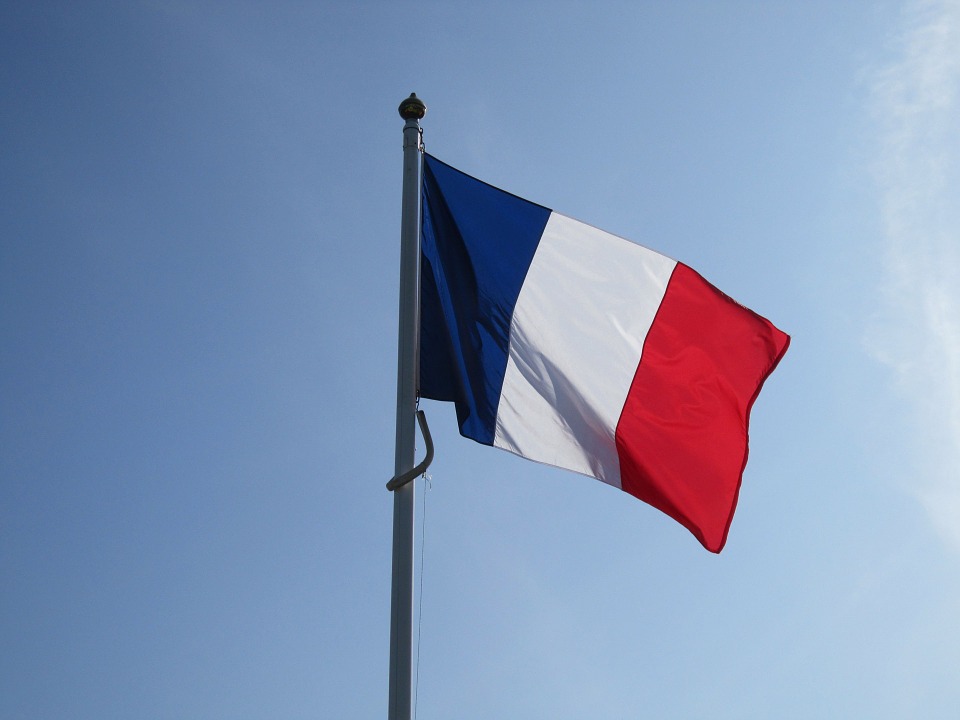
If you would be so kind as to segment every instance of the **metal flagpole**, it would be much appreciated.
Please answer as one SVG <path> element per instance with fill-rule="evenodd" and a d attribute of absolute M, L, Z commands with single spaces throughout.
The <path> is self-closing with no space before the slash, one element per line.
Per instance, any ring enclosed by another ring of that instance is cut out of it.
<path fill-rule="evenodd" d="M 395 465 L 395 479 L 409 472 L 414 467 L 419 305 L 420 166 L 420 120 L 426 113 L 426 105 L 413 93 L 399 105 L 400 116 L 404 119 L 399 318 L 398 365 Z M 394 490 L 392 578 L 390 641 L 389 720 L 410 720 L 412 703 L 412 666 L 414 559 L 414 515 L 415 481 L 409 481 Z"/>

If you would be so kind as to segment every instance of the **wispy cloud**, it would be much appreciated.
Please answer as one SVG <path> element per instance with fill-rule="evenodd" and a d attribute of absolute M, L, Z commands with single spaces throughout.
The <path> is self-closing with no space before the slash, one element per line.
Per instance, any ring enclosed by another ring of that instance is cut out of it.
<path fill-rule="evenodd" d="M 876 74 L 873 89 L 873 106 L 880 130 L 875 165 L 885 243 L 881 308 L 870 336 L 869 346 L 875 356 L 894 370 L 899 388 L 911 402 L 917 436 L 916 476 L 907 479 L 942 535 L 960 551 L 960 0 L 910 2 L 904 10 L 902 32 L 896 40 L 893 60 Z"/>

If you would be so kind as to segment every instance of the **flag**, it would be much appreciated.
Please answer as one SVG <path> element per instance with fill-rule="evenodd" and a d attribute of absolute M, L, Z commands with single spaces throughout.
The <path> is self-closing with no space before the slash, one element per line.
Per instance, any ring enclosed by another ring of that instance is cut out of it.
<path fill-rule="evenodd" d="M 682 263 L 484 183 L 426 154 L 422 182 L 421 281 L 419 388 L 421 397 L 455 403 L 461 434 L 483 444 L 502 448 L 525 458 L 597 478 L 656 507 L 688 528 L 709 551 L 719 552 L 725 544 L 747 459 L 749 413 L 756 396 L 788 347 L 789 337 L 762 317 L 732 300 Z"/>

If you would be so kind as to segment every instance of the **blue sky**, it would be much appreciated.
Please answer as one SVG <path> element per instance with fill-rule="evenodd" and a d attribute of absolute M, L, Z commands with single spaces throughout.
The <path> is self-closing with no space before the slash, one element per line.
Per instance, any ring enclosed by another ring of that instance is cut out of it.
<path fill-rule="evenodd" d="M 960 4 L 954 1 L 853 3 L 201 3 L 159 2 L 7 2 L 0 11 L 0 575 L 0 712 L 3 718 L 378 718 L 386 715 L 392 501 L 384 486 L 393 469 L 401 148 L 400 100 L 415 90 L 430 107 L 422 126 L 430 153 L 502 188 L 678 258 L 792 335 L 792 347 L 753 408 L 750 461 L 727 547 L 716 557 L 670 519 L 606 485 L 472 444 L 458 436 L 452 408 L 425 402 L 438 449 L 428 488 L 417 498 L 423 557 L 418 718 L 955 718 L 960 699 L 960 249 Z"/>

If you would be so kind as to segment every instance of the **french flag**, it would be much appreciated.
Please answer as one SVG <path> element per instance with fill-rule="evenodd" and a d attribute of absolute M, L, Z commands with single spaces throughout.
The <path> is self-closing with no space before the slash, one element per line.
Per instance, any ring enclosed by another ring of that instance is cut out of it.
<path fill-rule="evenodd" d="M 599 479 L 649 503 L 687 527 L 708 550 L 719 553 L 726 541 L 747 459 L 749 412 L 764 382 L 787 350 L 790 338 L 764 318 L 735 302 L 682 263 L 479 181 L 428 155 L 424 155 L 422 196 L 419 396 L 455 403 L 461 435 L 529 459 Z"/>

